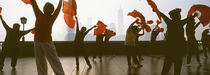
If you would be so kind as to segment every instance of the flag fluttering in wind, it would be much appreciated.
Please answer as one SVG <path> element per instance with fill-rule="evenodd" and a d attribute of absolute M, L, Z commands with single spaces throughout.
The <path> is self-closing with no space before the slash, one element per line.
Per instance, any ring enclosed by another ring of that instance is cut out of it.
<path fill-rule="evenodd" d="M 76 23 L 76 19 L 75 18 L 77 14 L 77 10 L 76 12 L 77 8 L 77 5 L 75 0 L 68 0 L 67 2 L 65 1 L 63 2 L 63 6 L 64 20 L 65 22 L 68 26 L 69 27 L 73 29 Z"/>
<path fill-rule="evenodd" d="M 207 5 L 203 5 L 197 4 L 199 5 L 193 5 L 188 12 L 188 16 L 187 14 L 188 17 L 194 13 L 199 13 L 197 14 L 201 16 L 197 16 L 201 23 L 201 25 L 202 23 L 204 27 L 205 26 L 209 24 L 210 20 L 210 7 L 206 6 Z"/>
<path fill-rule="evenodd" d="M 162 32 L 164 31 L 164 28 L 156 27 L 155 31 Z"/>
<path fill-rule="evenodd" d="M 128 15 L 138 19 L 140 19 L 140 21 L 135 23 L 140 24 L 144 24 L 145 22 L 145 17 L 139 12 L 135 10 L 129 13 L 128 14 Z"/>
<path fill-rule="evenodd" d="M 1 14 L 2 8 L 0 6 L 0 16 Z"/>
<path fill-rule="evenodd" d="M 22 0 L 22 2 L 26 3 L 24 4 L 28 4 L 32 5 L 31 0 Z"/>
<path fill-rule="evenodd" d="M 115 32 L 111 30 L 107 30 L 107 35 L 105 35 L 109 38 L 116 35 L 116 33 Z"/>
<path fill-rule="evenodd" d="M 105 25 L 102 21 L 98 21 L 96 25 L 97 27 L 98 28 L 94 29 L 94 35 L 99 35 L 105 32 L 107 25 Z"/>
<path fill-rule="evenodd" d="M 145 17 L 139 12 L 135 10 L 132 12 L 128 13 L 128 15 L 133 17 L 137 19 L 140 19 L 140 21 L 135 23 L 139 25 L 142 27 L 148 32 L 152 31 L 151 30 L 150 26 L 146 24 L 152 24 L 153 22 L 154 21 L 150 20 L 146 22 Z"/>
<path fill-rule="evenodd" d="M 159 19 L 157 22 L 157 26 L 156 24 L 157 27 L 162 21 L 160 14 L 160 13 L 159 9 L 158 9 L 156 4 L 151 0 L 147 0 L 148 3 L 151 7 L 156 13 Z"/>

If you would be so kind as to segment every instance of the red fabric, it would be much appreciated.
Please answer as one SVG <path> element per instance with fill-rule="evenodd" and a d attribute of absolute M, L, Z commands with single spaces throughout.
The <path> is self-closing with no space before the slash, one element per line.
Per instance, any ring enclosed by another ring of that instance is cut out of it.
<path fill-rule="evenodd" d="M 197 11 L 201 12 L 201 16 L 199 17 L 198 18 L 203 25 L 204 26 L 208 25 L 210 21 L 210 7 L 209 7 L 205 5 L 193 5 L 188 12 L 188 17 L 194 13 L 196 11 Z"/>
<path fill-rule="evenodd" d="M 156 27 L 156 30 L 154 31 L 163 32 L 164 30 L 164 28 Z"/>
<path fill-rule="evenodd" d="M 145 25 L 144 28 L 148 33 L 149 31 L 150 33 L 151 29 L 149 25 Z"/>
<path fill-rule="evenodd" d="M 34 31 L 33 29 L 31 33 L 34 34 L 35 34 L 35 28 Z"/>
<path fill-rule="evenodd" d="M 26 4 L 28 4 L 32 5 L 31 0 L 21 0 Z"/>
<path fill-rule="evenodd" d="M 151 0 L 147 0 L 148 4 L 152 7 L 150 8 L 154 8 L 152 9 L 155 10 L 157 15 L 160 20 L 161 23 L 161 18 L 159 9 L 158 9 L 156 4 Z"/>
<path fill-rule="evenodd" d="M 109 38 L 116 35 L 116 33 L 114 31 L 110 30 L 108 30 L 107 33 L 107 37 Z"/>
<path fill-rule="evenodd" d="M 159 23 L 160 24 L 162 23 L 158 20 L 155 22 L 157 23 L 156 27 L 158 27 Z"/>
<path fill-rule="evenodd" d="M 141 22 L 135 22 L 138 24 L 144 24 L 145 22 L 145 17 L 139 12 L 135 10 L 132 12 L 128 13 L 128 15 L 133 17 L 136 18 L 140 18 L 141 20 Z"/>
<path fill-rule="evenodd" d="M 75 0 L 68 0 L 68 2 L 64 1 L 63 4 L 64 20 L 68 26 L 69 27 L 73 29 L 76 23 L 75 18 L 74 20 L 74 16 L 78 15 L 77 14 L 77 10 L 76 12 L 77 8 L 77 5 Z"/>
<path fill-rule="evenodd" d="M 147 24 L 153 24 L 153 22 L 154 21 L 151 20 L 147 21 Z"/>
<path fill-rule="evenodd" d="M 102 21 L 98 21 L 96 25 L 98 26 L 96 27 L 98 28 L 94 29 L 94 35 L 99 35 L 105 32 L 107 25 L 105 25 Z"/>
<path fill-rule="evenodd" d="M 0 6 L 0 16 L 1 14 L 2 8 Z"/>

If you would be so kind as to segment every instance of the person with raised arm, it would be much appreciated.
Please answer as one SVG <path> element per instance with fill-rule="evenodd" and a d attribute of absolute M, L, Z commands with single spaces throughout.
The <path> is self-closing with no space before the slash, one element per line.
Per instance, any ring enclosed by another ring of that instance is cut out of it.
<path fill-rule="evenodd" d="M 17 23 L 16 22 L 13 26 L 13 28 L 10 28 L 7 23 L 3 20 L 2 16 L 0 14 L 0 18 L 4 28 L 5 28 L 6 32 L 6 37 L 4 42 L 2 46 L 2 52 L 0 54 L 0 70 L 2 71 L 4 64 L 5 58 L 9 53 L 7 52 L 13 52 L 11 53 L 12 55 L 11 65 L 14 70 L 15 69 L 17 62 L 17 58 L 19 53 L 19 49 L 20 45 L 19 45 L 21 37 L 24 35 L 28 34 L 31 30 L 32 32 L 32 29 L 24 31 L 20 31 L 20 25 Z"/>
<path fill-rule="evenodd" d="M 162 75 L 168 75 L 169 70 L 173 63 L 175 65 L 174 74 L 175 75 L 180 75 L 182 64 L 182 59 L 184 55 L 186 52 L 186 41 L 184 35 L 184 28 L 183 28 L 186 23 L 187 23 L 190 18 L 193 18 L 198 15 L 195 15 L 191 16 L 185 19 L 181 20 L 181 13 L 180 15 L 181 9 L 179 8 L 175 8 L 177 9 L 172 10 L 169 12 L 170 18 L 166 16 L 166 15 L 161 12 L 160 13 L 161 16 L 167 25 L 167 37 L 166 44 L 167 50 L 165 56 L 163 68 L 161 74 Z M 155 12 L 154 9 L 153 11 Z"/>
<path fill-rule="evenodd" d="M 57 17 L 60 12 L 63 0 L 59 0 L 59 2 L 58 7 L 57 7 L 54 12 L 54 8 L 53 4 L 52 4 L 48 2 L 44 5 L 43 12 L 39 9 L 37 4 L 36 1 L 37 0 L 31 0 L 32 6 L 36 19 L 35 24 L 35 28 L 34 33 L 35 31 L 34 40 L 34 50 L 36 61 L 37 68 L 38 74 L 39 75 L 48 75 L 47 68 L 47 63 L 45 57 L 46 57 L 53 70 L 55 74 L 56 75 L 65 75 L 62 65 L 60 61 L 57 53 L 56 50 L 55 46 L 53 42 L 51 32 L 52 34 L 52 27 Z"/>
<path fill-rule="evenodd" d="M 89 68 L 93 68 L 92 67 L 88 58 L 88 55 L 85 53 L 88 51 L 85 51 L 85 46 L 84 39 L 87 34 L 94 28 L 97 26 L 94 26 L 90 28 L 87 30 L 86 31 L 86 27 L 82 27 L 80 31 L 79 29 L 79 25 L 77 17 L 75 17 L 76 19 L 76 25 L 77 23 L 76 30 L 76 34 L 74 42 L 74 44 L 79 53 L 76 54 L 76 66 L 78 70 L 79 66 L 79 56 L 81 53 L 82 52 L 85 54 L 83 55 L 87 64 L 89 67 Z"/>
<path fill-rule="evenodd" d="M 127 57 L 128 67 L 132 67 L 131 62 L 131 58 L 132 58 L 136 66 L 137 64 L 139 68 L 140 67 L 142 66 L 137 59 L 136 55 L 137 55 L 135 51 L 137 51 L 136 45 L 137 41 L 137 36 L 139 32 L 141 29 L 138 28 L 138 26 L 134 26 L 135 23 L 139 21 L 139 19 L 136 19 L 128 28 L 126 32 L 126 36 L 124 44 L 126 48 L 126 50 L 131 50 L 133 51 L 128 51 Z"/>
<path fill-rule="evenodd" d="M 210 36 L 209 38 L 210 35 L 208 35 L 209 33 L 209 31 L 210 29 L 205 29 L 202 33 L 201 41 L 202 43 L 204 54 L 205 57 L 208 58 L 208 54 L 207 53 L 209 49 L 209 52 L 210 55 L 210 50 L 209 47 L 210 49 L 209 44 L 210 46 L 210 40 L 209 42 Z"/>

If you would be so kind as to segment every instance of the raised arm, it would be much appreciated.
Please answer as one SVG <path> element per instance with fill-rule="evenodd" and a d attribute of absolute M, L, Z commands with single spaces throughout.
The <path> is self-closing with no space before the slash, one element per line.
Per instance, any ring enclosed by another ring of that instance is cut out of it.
<path fill-rule="evenodd" d="M 132 29 L 131 28 L 135 23 L 139 21 L 139 19 L 137 19 L 132 23 L 131 24 L 128 29 Z"/>
<path fill-rule="evenodd" d="M 79 26 L 78 19 L 79 18 L 75 17 L 76 21 L 76 33 L 80 32 L 79 31 Z"/>
<path fill-rule="evenodd" d="M 182 24 L 183 22 L 184 24 L 185 25 L 189 19 L 194 18 L 198 15 L 197 13 L 193 15 L 191 15 L 191 16 L 186 18 L 182 20 Z"/>
<path fill-rule="evenodd" d="M 32 7 L 34 11 L 35 16 L 37 17 L 42 14 L 43 14 L 39 8 L 35 0 L 31 0 L 32 6 Z"/>
<path fill-rule="evenodd" d="M 6 23 L 3 19 L 1 15 L 0 14 L 0 18 L 4 27 L 6 30 L 11 29 Z"/>
<path fill-rule="evenodd" d="M 166 16 L 166 15 L 161 12 L 160 13 L 160 14 L 163 19 L 166 23 L 168 26 L 169 24 L 167 23 L 171 21 L 171 19 Z"/>
<path fill-rule="evenodd" d="M 198 22 L 194 27 L 195 30 L 200 24 L 200 22 Z"/>
<path fill-rule="evenodd" d="M 97 26 L 94 26 L 90 28 L 83 34 L 87 35 L 89 32 L 90 31 Z"/>
<path fill-rule="evenodd" d="M 32 31 L 34 29 L 36 28 L 34 28 L 32 29 L 31 29 L 24 31 L 20 31 L 21 36 L 22 35 L 25 35 Z"/>
<path fill-rule="evenodd" d="M 60 12 L 63 0 L 60 0 L 58 6 L 53 14 L 53 17 L 56 18 L 57 18 L 57 17 Z"/>

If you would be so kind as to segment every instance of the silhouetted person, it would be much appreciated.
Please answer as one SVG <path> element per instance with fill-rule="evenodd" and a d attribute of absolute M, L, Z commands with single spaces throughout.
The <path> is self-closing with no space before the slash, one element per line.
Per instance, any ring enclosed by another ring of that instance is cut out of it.
<path fill-rule="evenodd" d="M 52 27 L 61 9 L 62 4 L 63 0 L 60 0 L 58 6 L 54 12 L 54 8 L 53 4 L 52 4 L 48 2 L 44 5 L 43 10 L 44 13 L 40 10 L 35 0 L 31 0 L 33 10 L 36 18 L 35 25 L 34 46 L 36 62 L 37 67 L 38 75 L 48 75 L 47 68 L 47 63 L 45 57 L 46 57 L 53 70 L 55 74 L 56 75 L 65 75 L 65 74 L 62 67 L 61 63 L 57 54 L 55 46 L 53 42 L 51 34 L 52 30 Z"/>
<path fill-rule="evenodd" d="M 79 54 L 81 54 L 83 51 L 84 55 L 83 54 L 84 57 L 86 62 L 90 69 L 91 67 L 92 69 L 92 67 L 88 58 L 87 54 L 85 53 L 88 52 L 84 50 L 87 50 L 85 48 L 84 39 L 85 37 L 88 33 L 90 31 L 95 27 L 97 26 L 94 26 L 91 28 L 87 30 L 86 31 L 86 27 L 82 27 L 80 31 L 79 28 L 79 26 L 77 16 L 76 19 L 77 23 L 76 21 L 77 24 L 76 29 L 76 34 L 74 42 L 74 44 L 76 48 L 80 53 L 78 53 L 76 55 L 76 65 L 78 70 L 79 66 Z"/>
<path fill-rule="evenodd" d="M 194 53 L 196 56 L 197 61 L 201 66 L 200 59 L 198 45 L 198 43 L 195 36 L 195 29 L 199 26 L 200 22 L 196 24 L 194 18 L 190 18 L 188 22 L 187 23 L 186 30 L 187 40 L 188 38 L 187 47 L 188 51 L 187 62 L 188 65 L 186 66 L 191 66 L 188 64 L 190 64 L 192 56 Z"/>
<path fill-rule="evenodd" d="M 0 55 L 0 70 L 1 70 L 3 69 L 5 57 L 9 54 L 13 55 L 12 56 L 11 65 L 14 70 L 17 63 L 17 59 L 19 52 L 19 48 L 20 44 L 19 46 L 20 39 L 22 36 L 30 32 L 32 29 L 25 31 L 20 31 L 19 28 L 20 30 L 20 25 L 17 23 L 16 22 L 13 26 L 13 28 L 10 28 L 3 19 L 1 15 L 0 14 L 0 18 L 2 22 L 4 29 L 5 27 L 6 33 L 6 37 L 4 42 L 2 46 L 2 51 Z M 11 52 L 13 53 L 8 53 Z"/>
<path fill-rule="evenodd" d="M 126 49 L 128 52 L 127 51 L 128 54 L 127 55 L 128 67 L 132 67 L 131 64 L 131 58 L 133 58 L 134 63 L 139 66 L 142 66 L 137 59 L 136 55 L 138 54 L 136 53 L 137 51 L 136 45 L 137 41 L 137 36 L 139 32 L 141 29 L 138 28 L 138 26 L 134 26 L 134 24 L 138 21 L 140 20 L 138 19 L 134 21 L 128 28 L 126 32 L 126 36 L 124 44 L 126 48 Z"/>
<path fill-rule="evenodd" d="M 102 52 L 104 49 L 105 48 L 104 39 L 106 35 L 104 32 L 103 34 L 97 35 L 96 38 L 96 43 L 97 49 L 99 53 L 98 55 L 101 62 L 102 60 Z M 97 55 L 93 56 L 93 60 L 97 57 L 95 56 Z"/>
<path fill-rule="evenodd" d="M 202 32 L 202 36 L 201 41 L 203 46 L 204 54 L 205 57 L 208 58 L 207 51 L 208 53 L 210 42 L 209 40 L 210 38 L 208 34 L 210 29 L 207 29 Z M 209 52 L 210 52 L 210 51 L 209 50 Z"/>
<path fill-rule="evenodd" d="M 168 32 L 166 43 L 167 51 L 165 55 L 166 55 L 164 61 L 164 65 L 162 70 L 161 75 L 168 75 L 168 73 L 173 63 L 175 67 L 174 70 L 174 75 L 180 75 L 182 64 L 182 59 L 184 55 L 186 52 L 186 45 L 185 41 L 186 43 L 184 36 L 184 29 L 183 27 L 187 22 L 189 18 L 187 18 L 183 20 L 181 20 L 181 13 L 180 15 L 181 9 L 177 8 L 169 12 L 170 18 L 169 18 L 164 14 L 161 12 L 160 13 L 161 16 L 167 25 L 167 34 Z M 195 17 L 195 16 L 196 15 L 192 16 Z M 192 17 L 191 15 L 190 17 Z"/>

